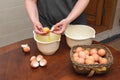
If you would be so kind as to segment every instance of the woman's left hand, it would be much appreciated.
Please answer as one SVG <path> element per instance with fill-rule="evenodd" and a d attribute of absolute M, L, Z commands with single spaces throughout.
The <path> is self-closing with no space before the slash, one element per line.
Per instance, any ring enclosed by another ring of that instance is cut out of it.
<path fill-rule="evenodd" d="M 70 22 L 66 19 L 64 19 L 62 20 L 54 25 L 53 25 L 52 29 L 53 28 L 52 32 L 56 34 L 62 34 L 65 30 L 69 23 Z"/>

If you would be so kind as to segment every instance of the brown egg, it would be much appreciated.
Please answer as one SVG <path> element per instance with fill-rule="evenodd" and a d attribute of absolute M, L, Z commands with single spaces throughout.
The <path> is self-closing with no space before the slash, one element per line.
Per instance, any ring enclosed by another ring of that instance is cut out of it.
<path fill-rule="evenodd" d="M 78 53 L 74 53 L 73 56 L 74 57 L 78 57 Z"/>
<path fill-rule="evenodd" d="M 78 56 L 74 56 L 73 59 L 76 63 L 77 62 L 79 58 Z"/>
<path fill-rule="evenodd" d="M 95 60 L 93 56 L 87 56 L 86 59 L 89 59 L 93 61 L 94 63 Z"/>
<path fill-rule="evenodd" d="M 76 53 L 78 53 L 84 49 L 81 47 L 77 47 L 75 50 Z"/>
<path fill-rule="evenodd" d="M 78 54 L 78 55 L 80 58 L 84 58 L 85 60 L 86 56 L 86 53 L 84 51 L 80 51 Z"/>
<path fill-rule="evenodd" d="M 97 49 L 96 48 L 92 48 L 90 51 L 90 55 L 95 54 L 97 54 Z"/>
<path fill-rule="evenodd" d="M 92 54 L 92 56 L 93 56 L 95 61 L 99 61 L 99 55 L 97 54 Z"/>
<path fill-rule="evenodd" d="M 87 50 L 84 50 L 84 53 L 87 55 L 89 55 L 89 50 L 85 49 Z"/>
<path fill-rule="evenodd" d="M 44 27 L 43 30 L 43 32 L 48 33 L 50 32 L 50 29 L 48 27 Z"/>
<path fill-rule="evenodd" d="M 84 58 L 79 58 L 77 61 L 77 63 L 84 64 L 85 61 Z"/>
<path fill-rule="evenodd" d="M 105 58 L 100 58 L 100 62 L 99 60 L 100 64 L 107 64 L 108 60 Z"/>
<path fill-rule="evenodd" d="M 98 55 L 103 56 L 105 56 L 106 52 L 104 48 L 103 50 L 102 48 L 98 50 Z"/>
<path fill-rule="evenodd" d="M 85 59 L 85 64 L 94 64 L 94 61 L 90 59 Z"/>

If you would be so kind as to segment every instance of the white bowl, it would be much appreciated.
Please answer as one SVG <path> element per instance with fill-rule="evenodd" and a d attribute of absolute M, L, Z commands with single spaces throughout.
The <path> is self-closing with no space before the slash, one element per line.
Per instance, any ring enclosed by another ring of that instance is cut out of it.
<path fill-rule="evenodd" d="M 92 43 L 93 38 L 95 38 L 95 31 L 92 27 L 85 25 L 70 25 L 66 28 L 65 33 L 67 43 L 70 48 L 76 45 L 91 45 Z"/>
<path fill-rule="evenodd" d="M 42 54 L 47 55 L 52 55 L 53 54 L 58 50 L 60 41 L 61 35 L 53 34 L 55 33 L 50 32 L 50 35 L 45 35 L 47 36 L 43 35 L 45 36 L 37 34 L 33 31 L 34 37 L 35 42 L 36 40 L 37 46 L 40 52 L 42 52 Z"/>

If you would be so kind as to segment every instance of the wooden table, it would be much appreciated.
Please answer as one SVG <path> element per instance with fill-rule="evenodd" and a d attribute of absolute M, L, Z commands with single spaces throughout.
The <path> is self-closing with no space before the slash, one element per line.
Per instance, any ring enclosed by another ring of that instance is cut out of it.
<path fill-rule="evenodd" d="M 120 78 L 120 52 L 119 52 L 114 49 L 110 47 L 108 47 L 111 51 L 113 55 L 114 59 L 114 63 L 111 67 L 110 71 L 106 74 L 102 75 L 94 75 L 94 76 L 90 78 L 86 77 L 86 75 L 81 75 L 76 73 L 73 68 L 70 59 L 69 55 L 70 51 L 70 49 L 67 45 L 65 40 L 65 36 L 62 36 L 62 40 L 61 41 L 59 50 L 53 55 L 51 56 L 44 56 L 46 60 L 47 58 L 48 63 L 47 66 L 43 67 L 39 67 L 35 69 L 31 68 L 30 65 L 30 57 L 34 55 L 35 56 L 39 54 L 41 54 L 37 48 L 36 45 L 35 40 L 34 42 L 33 38 L 27 39 L 10 45 L 0 48 L 0 80 L 119 80 Z M 25 54 L 22 50 L 21 45 L 22 44 L 24 44 L 27 43 L 30 45 L 31 49 L 30 53 Z"/>

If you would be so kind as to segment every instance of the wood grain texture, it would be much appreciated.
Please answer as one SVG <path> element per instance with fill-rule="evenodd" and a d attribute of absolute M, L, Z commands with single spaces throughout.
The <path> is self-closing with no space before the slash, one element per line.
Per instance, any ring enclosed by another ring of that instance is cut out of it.
<path fill-rule="evenodd" d="M 114 18 L 116 10 L 116 6 L 117 0 L 90 0 L 90 2 L 85 11 L 86 15 L 87 23 L 89 26 L 94 27 L 97 33 L 103 32 L 103 31 L 111 29 L 113 26 Z"/>

